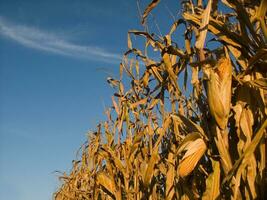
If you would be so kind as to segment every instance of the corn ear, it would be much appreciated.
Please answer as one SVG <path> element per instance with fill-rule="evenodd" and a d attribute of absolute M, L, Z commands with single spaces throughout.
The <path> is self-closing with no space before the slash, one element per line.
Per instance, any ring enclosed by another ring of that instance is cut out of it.
<path fill-rule="evenodd" d="M 181 161 L 178 167 L 178 175 L 182 177 L 184 177 L 190 174 L 194 169 L 198 162 L 204 154 L 207 148 L 207 147 L 203 139 L 199 138 L 195 140 L 190 142 L 185 149 L 186 149 L 186 152 Z"/>
<path fill-rule="evenodd" d="M 207 82 L 207 91 L 208 103 L 210 110 L 211 115 L 213 116 L 218 126 L 223 130 L 226 128 L 228 120 L 229 112 L 230 112 L 231 96 L 232 71 L 232 67 L 230 59 L 226 57 L 223 57 L 219 59 L 217 64 L 214 69 L 209 69 L 210 74 L 209 75 L 209 79 Z"/>

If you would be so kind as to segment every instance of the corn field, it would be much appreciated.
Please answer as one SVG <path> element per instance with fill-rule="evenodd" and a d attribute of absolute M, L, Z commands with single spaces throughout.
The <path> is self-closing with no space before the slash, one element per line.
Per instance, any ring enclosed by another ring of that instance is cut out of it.
<path fill-rule="evenodd" d="M 54 195 L 54 200 L 117 199 L 115 200 L 128 199 L 142 200 L 173 199 L 266 199 L 267 178 L 266 173 L 267 105 L 267 0 L 199 0 L 177 1 L 181 6 L 181 18 L 175 21 L 164 36 L 149 32 L 147 22 L 154 10 L 161 2 L 157 0 L 152 0 L 142 12 L 142 22 L 144 30 L 129 30 L 128 35 L 128 48 L 119 67 L 121 74 L 108 80 L 115 90 L 111 105 L 106 111 L 107 119 L 99 124 L 94 132 L 88 134 L 88 141 L 80 148 L 81 156 L 77 161 L 73 161 L 73 167 L 70 174 L 64 173 L 60 177 L 62 184 Z M 144 41 L 142 49 L 135 47 L 135 40 Z M 181 40 L 183 45 L 177 46 Z"/>

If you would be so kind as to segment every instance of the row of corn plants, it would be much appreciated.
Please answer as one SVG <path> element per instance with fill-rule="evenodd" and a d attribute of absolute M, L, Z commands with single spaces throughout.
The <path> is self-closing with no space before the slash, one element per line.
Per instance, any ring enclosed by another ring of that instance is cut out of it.
<path fill-rule="evenodd" d="M 73 163 L 71 173 L 60 176 L 62 184 L 54 196 L 54 200 L 115 199 L 155 200 L 160 199 L 265 199 L 265 194 L 267 179 L 266 173 L 267 79 L 267 31 L 266 20 L 267 0 L 218 0 L 196 1 L 190 0 L 181 2 L 182 15 L 173 24 L 164 36 L 149 32 L 147 22 L 150 14 L 156 6 L 160 6 L 160 0 L 152 0 L 143 11 L 142 21 L 145 30 L 129 30 L 128 35 L 128 49 L 124 56 L 120 65 L 120 74 L 118 79 L 110 79 L 116 91 L 112 99 L 112 106 L 106 110 L 107 119 L 99 124 L 94 132 L 90 133 L 87 141 L 81 148 L 81 157 Z M 144 41 L 142 49 L 135 47 L 132 38 Z"/>

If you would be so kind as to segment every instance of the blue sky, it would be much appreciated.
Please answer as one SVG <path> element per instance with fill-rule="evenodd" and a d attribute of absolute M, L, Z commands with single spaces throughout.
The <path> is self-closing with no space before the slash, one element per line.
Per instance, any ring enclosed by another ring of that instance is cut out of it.
<path fill-rule="evenodd" d="M 105 118 L 104 113 L 104 107 L 110 105 L 110 98 L 113 92 L 106 82 L 106 76 L 118 74 L 118 68 L 121 56 L 127 49 L 127 30 L 132 29 L 142 29 L 139 24 L 138 13 L 135 0 L 128 1 L 124 0 L 111 1 L 75 0 L 38 1 L 34 0 L 0 0 L 0 7 L 0 199 L 15 200 L 46 200 L 52 198 L 52 194 L 60 184 L 54 171 L 68 171 L 79 147 L 85 141 L 87 132 L 94 129 L 97 123 Z M 157 10 L 161 17 L 157 18 L 162 31 L 169 28 L 171 17 L 168 13 L 169 9 L 174 12 L 177 8 L 178 2 L 172 0 L 172 5 L 168 8 L 161 2 L 162 10 Z M 141 8 L 145 7 L 148 1 L 141 1 Z"/>

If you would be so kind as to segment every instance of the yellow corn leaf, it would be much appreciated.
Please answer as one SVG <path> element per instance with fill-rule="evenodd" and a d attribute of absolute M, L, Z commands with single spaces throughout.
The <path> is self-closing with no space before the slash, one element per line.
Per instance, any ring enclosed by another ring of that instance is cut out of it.
<path fill-rule="evenodd" d="M 135 64 L 136 68 L 136 74 L 138 79 L 139 79 L 139 75 L 140 71 L 139 68 L 140 70 L 139 63 L 140 62 L 136 61 L 136 66 Z"/>
<path fill-rule="evenodd" d="M 123 173 L 125 173 L 125 167 L 121 160 L 117 157 L 115 153 L 110 147 L 106 147 L 105 149 L 104 147 L 104 151 L 108 152 L 109 156 L 107 158 L 114 162 L 116 168 L 122 172 Z"/>
<path fill-rule="evenodd" d="M 235 124 L 237 135 L 239 139 L 237 146 L 237 149 L 240 156 L 243 152 L 245 142 L 244 141 L 241 136 L 242 132 L 241 134 L 240 120 L 243 109 L 242 105 L 240 104 L 242 103 L 237 103 L 233 108 L 235 115 L 234 114 Z"/>
<path fill-rule="evenodd" d="M 128 34 L 127 38 L 128 36 L 127 40 L 128 48 L 131 49 L 132 49 L 132 43 L 130 35 L 130 33 L 128 33 Z"/>
<path fill-rule="evenodd" d="M 260 157 L 261 157 L 259 165 L 259 175 L 261 178 L 261 180 L 259 184 L 261 185 L 260 189 L 262 194 L 264 194 L 265 190 L 264 183 L 264 179 L 263 177 L 265 176 L 264 172 L 265 174 L 266 164 L 266 139 L 264 138 L 262 138 L 260 144 L 259 148 L 260 150 Z"/>
<path fill-rule="evenodd" d="M 265 119 L 265 120 L 262 124 L 260 128 L 255 135 L 253 139 L 249 145 L 246 149 L 245 151 L 235 163 L 234 165 L 226 177 L 224 178 L 223 183 L 224 184 L 229 181 L 233 177 L 235 173 L 238 169 L 241 163 L 243 163 L 243 164 L 247 162 L 247 157 L 248 159 L 250 155 L 253 154 L 257 146 L 261 140 L 266 130 L 265 130 L 267 126 L 267 119 Z"/>
<path fill-rule="evenodd" d="M 257 10 L 255 17 L 256 19 L 261 20 L 261 18 L 263 18 L 263 20 L 267 10 L 267 0 L 261 0 L 261 3 Z"/>
<path fill-rule="evenodd" d="M 189 196 L 187 194 L 183 194 L 181 198 L 181 200 L 191 200 Z"/>
<path fill-rule="evenodd" d="M 253 199 L 256 199 L 257 197 L 257 193 L 255 183 L 256 185 L 257 169 L 257 163 L 254 155 L 250 157 L 249 160 L 247 168 L 246 176 L 245 178 L 247 179 L 251 194 Z"/>
<path fill-rule="evenodd" d="M 261 28 L 265 38 L 266 41 L 267 39 L 267 29 L 265 17 L 266 15 L 267 6 L 267 2 L 266 0 L 262 0 L 261 3 L 261 4 L 256 15 L 256 17 L 260 22 Z"/>
<path fill-rule="evenodd" d="M 237 48 L 231 45 L 227 45 L 227 46 L 232 54 L 238 62 L 241 65 L 243 69 L 247 69 L 248 67 L 248 60 L 243 56 L 241 51 Z"/>
<path fill-rule="evenodd" d="M 159 103 L 159 99 L 152 99 L 150 104 L 148 108 L 148 110 L 150 110 L 154 108 L 156 104 L 157 105 Z"/>
<path fill-rule="evenodd" d="M 120 63 L 119 68 L 120 80 L 122 79 L 123 71 L 123 67 L 122 63 Z"/>
<path fill-rule="evenodd" d="M 109 192 L 115 196 L 116 191 L 116 187 L 114 181 L 107 175 L 103 172 L 101 174 L 100 172 L 97 176 L 97 183 L 102 186 Z"/>
<path fill-rule="evenodd" d="M 163 81 L 163 78 L 162 77 L 158 71 L 157 67 L 156 66 L 152 66 L 151 68 L 154 75 L 157 79 L 159 82 L 160 83 L 164 82 Z"/>
<path fill-rule="evenodd" d="M 133 109 L 140 105 L 145 104 L 147 102 L 147 98 L 143 98 L 145 99 L 142 99 L 134 103 L 130 104 L 131 109 Z"/>
<path fill-rule="evenodd" d="M 209 31 L 210 31 L 215 35 L 217 35 L 219 39 L 230 45 L 241 48 L 241 45 L 247 46 L 246 42 L 241 39 L 240 36 L 235 33 L 229 31 L 222 22 L 212 18 L 211 16 L 210 19 L 208 27 Z M 191 22 L 195 23 L 200 26 L 201 26 L 201 16 L 196 15 L 194 14 L 190 14 L 186 12 L 184 14 L 183 12 L 183 17 L 187 20 Z"/>
<path fill-rule="evenodd" d="M 175 186 L 174 182 L 175 174 L 175 162 L 174 155 L 173 153 L 169 153 L 167 163 L 168 161 L 168 168 L 166 176 L 166 198 L 164 199 L 169 200 L 173 199 Z M 172 145 L 171 149 L 175 149 L 175 145 Z"/>
<path fill-rule="evenodd" d="M 231 170 L 232 166 L 232 163 L 230 155 L 228 149 L 228 145 L 224 139 L 223 137 L 225 134 L 226 133 L 218 128 L 220 127 L 216 127 L 216 132 L 215 143 L 219 152 L 221 159 L 222 166 L 223 168 L 225 173 L 227 173 Z"/>
<path fill-rule="evenodd" d="M 202 200 L 214 200 L 218 199 L 220 192 L 220 163 L 217 161 L 212 160 L 213 170 L 213 171 L 208 177 L 206 180 L 206 190 L 203 195 Z"/>
<path fill-rule="evenodd" d="M 261 79 L 257 79 L 249 81 L 250 82 L 244 82 L 254 86 L 258 88 L 260 88 L 264 90 L 267 90 L 267 78 L 259 78 Z"/>
<path fill-rule="evenodd" d="M 210 16 L 212 1 L 213 0 L 209 0 L 206 8 L 202 14 L 202 20 L 201 25 L 199 31 L 200 29 L 200 32 L 199 37 L 198 37 L 195 45 L 197 49 L 203 49 L 205 42 L 206 35 L 207 33 L 208 27 Z"/>
<path fill-rule="evenodd" d="M 254 123 L 254 120 L 253 115 L 250 109 L 246 108 L 243 108 L 240 118 L 240 127 L 245 136 L 247 141 L 250 142 L 252 137 L 252 127 Z"/>
<path fill-rule="evenodd" d="M 233 6 L 227 1 L 229 0 L 222 0 L 222 3 L 229 7 L 229 8 L 233 8 Z"/>
<path fill-rule="evenodd" d="M 203 137 L 206 139 L 207 139 L 205 134 L 203 130 L 200 126 L 189 119 L 182 115 L 176 114 L 177 115 L 171 114 L 171 116 L 173 120 L 173 121 L 177 121 L 179 124 L 182 123 L 184 124 L 187 129 L 188 127 L 188 131 L 191 132 L 197 132 Z"/>
<path fill-rule="evenodd" d="M 182 19 L 178 19 L 180 20 L 175 21 L 171 28 L 171 29 L 168 35 L 171 36 L 173 33 L 177 28 L 180 24 L 184 24 L 185 26 L 185 21 Z"/>
<path fill-rule="evenodd" d="M 143 77 L 143 83 L 144 87 L 147 87 L 149 79 L 150 74 L 148 73 L 150 72 L 146 71 Z"/>
<path fill-rule="evenodd" d="M 248 64 L 249 67 L 253 65 L 259 61 L 261 61 L 261 59 L 266 60 L 267 58 L 267 48 L 263 48 L 259 50 L 258 49 L 255 55 L 249 59 Z"/>
<path fill-rule="evenodd" d="M 119 115 L 120 111 L 118 106 L 114 98 L 114 96 L 112 96 L 112 102 L 115 110 L 118 115 Z"/>
<path fill-rule="evenodd" d="M 198 70 L 199 72 L 198 67 L 191 67 L 192 73 L 191 78 L 192 76 L 191 80 L 191 84 L 194 85 L 195 85 L 199 82 L 198 77 Z"/>
<path fill-rule="evenodd" d="M 152 177 L 153 177 L 154 173 L 154 169 L 155 165 L 157 162 L 158 156 L 158 152 L 156 151 L 154 151 L 148 163 L 145 171 L 144 178 L 143 183 L 144 181 L 144 186 L 146 187 L 148 186 L 150 182 Z"/>
<path fill-rule="evenodd" d="M 144 36 L 147 40 L 148 43 L 155 49 L 163 49 L 164 47 L 165 46 L 161 43 L 155 40 L 154 39 L 149 33 L 143 31 L 131 30 L 128 32 L 131 33 L 135 35 L 142 36 Z M 132 51 L 128 51 L 127 53 L 131 52 Z"/>

